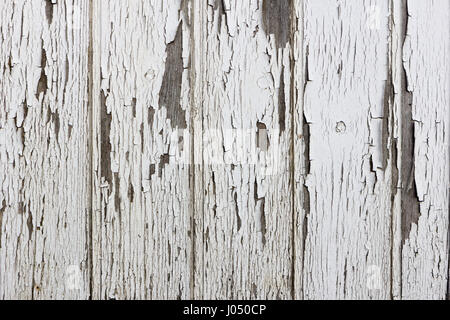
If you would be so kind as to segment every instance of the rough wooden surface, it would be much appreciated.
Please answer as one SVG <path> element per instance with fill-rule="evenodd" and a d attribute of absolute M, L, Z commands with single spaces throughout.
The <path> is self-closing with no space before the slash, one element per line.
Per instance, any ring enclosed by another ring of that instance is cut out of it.
<path fill-rule="evenodd" d="M 201 61 L 205 68 L 203 102 L 203 210 L 196 215 L 197 234 L 201 241 L 201 246 L 196 252 L 195 276 L 201 278 L 195 290 L 195 297 L 212 299 L 251 298 L 276 298 L 285 299 L 291 297 L 292 259 L 292 186 L 290 165 L 291 127 L 290 113 L 286 106 L 290 105 L 289 9 L 289 2 L 265 1 L 243 2 L 209 1 L 207 6 L 199 8 L 198 14 L 206 16 L 203 28 L 206 32 Z"/>
<path fill-rule="evenodd" d="M 407 201 L 416 201 L 416 214 L 401 212 L 410 215 L 405 221 L 402 248 L 402 299 L 445 299 L 447 287 L 449 246 L 448 242 L 449 224 L 449 173 L 450 92 L 450 2 L 443 0 L 427 3 L 417 0 L 407 0 L 407 26 L 403 52 L 403 64 L 406 78 L 405 84 L 407 100 L 402 106 L 402 120 L 414 122 L 405 135 L 411 140 L 401 145 L 411 143 L 410 149 L 402 150 L 410 153 L 401 158 L 408 158 L 411 169 L 407 177 L 402 182 L 402 189 L 406 194 Z M 414 200 L 410 200 L 409 192 L 413 192 Z M 403 123 L 401 131 L 405 131 Z"/>
<path fill-rule="evenodd" d="M 96 281 L 93 290 L 93 299 L 125 298 L 144 299 L 165 299 L 188 298 L 190 293 L 190 262 L 191 250 L 189 168 L 190 147 L 189 130 L 189 106 L 190 90 L 189 69 L 190 49 L 189 12 L 185 2 L 177 1 L 131 1 L 100 1 L 97 7 L 96 36 L 94 50 L 99 50 L 99 64 L 94 75 L 95 81 L 101 81 L 92 94 L 97 97 L 94 109 L 95 115 L 100 122 L 99 137 L 94 148 L 97 160 L 94 187 L 100 188 L 99 197 L 95 209 L 93 230 L 94 236 L 93 268 Z"/>
<path fill-rule="evenodd" d="M 448 296 L 449 260 L 450 5 L 448 0 L 292 0 L 233 1 L 229 0 L 57 0 L 7 0 L 0 3 L 0 299 L 255 299 L 444 299 Z"/>
<path fill-rule="evenodd" d="M 304 241 L 303 270 L 299 270 L 303 277 L 303 295 L 305 299 L 388 298 L 390 289 L 390 245 L 391 181 L 392 176 L 389 99 L 391 94 L 389 56 L 389 9 L 387 1 L 370 1 L 362 3 L 351 1 L 307 1 L 303 5 L 304 32 L 303 55 L 305 79 L 299 86 L 303 87 L 303 124 L 296 127 L 296 136 L 307 134 L 306 167 L 304 187 L 296 191 L 305 193 L 305 201 L 299 204 L 305 211 L 304 218 L 301 222 L 304 233 L 297 241 Z M 379 283 L 368 283 L 370 277 L 377 275 Z M 373 14 L 379 14 L 378 20 L 371 21 Z"/>
<path fill-rule="evenodd" d="M 23 299 L 79 298 L 84 299 L 89 298 L 88 229 L 90 213 L 90 166 L 88 145 L 90 133 L 87 98 L 87 84 L 89 32 L 88 24 L 89 14 L 88 1 L 57 1 L 30 0 L 26 1 L 1 1 L 0 6 L 0 74 L 0 295 L 2 299 L 18 298 Z"/>

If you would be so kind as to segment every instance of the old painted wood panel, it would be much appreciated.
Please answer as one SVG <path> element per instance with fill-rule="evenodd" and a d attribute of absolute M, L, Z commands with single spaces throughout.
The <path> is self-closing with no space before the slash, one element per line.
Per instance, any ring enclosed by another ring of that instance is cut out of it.
<path fill-rule="evenodd" d="M 188 299 L 445 299 L 448 294 L 449 237 L 450 5 L 447 0 L 276 0 L 123 0 L 7 0 L 0 4 L 0 299 Z"/>
<path fill-rule="evenodd" d="M 448 279 L 449 245 L 449 184 L 450 174 L 449 170 L 450 100 L 450 3 L 444 0 L 427 3 L 416 0 L 407 0 L 406 33 L 403 49 L 403 64 L 405 75 L 405 88 L 401 113 L 402 121 L 402 141 L 401 158 L 404 159 L 401 173 L 402 181 L 402 204 L 401 291 L 402 299 L 445 299 L 447 292 L 446 279 Z"/>
<path fill-rule="evenodd" d="M 196 212 L 196 236 L 201 245 L 196 247 L 195 270 L 196 284 L 195 297 L 208 299 L 253 298 L 286 299 L 292 296 L 292 193 L 290 92 L 291 72 L 290 49 L 290 7 L 288 1 L 208 1 L 208 6 L 198 6 L 198 15 L 206 16 L 201 21 L 205 33 L 201 51 L 204 68 L 202 105 L 203 123 L 203 157 L 202 161 L 203 205 L 202 211 Z"/>
<path fill-rule="evenodd" d="M 296 192 L 305 192 L 304 201 L 297 204 L 304 209 L 301 237 L 297 237 L 297 242 L 304 242 L 302 268 L 297 268 L 303 279 L 302 293 L 305 299 L 345 299 L 390 298 L 391 245 L 391 201 L 392 193 L 391 116 L 389 100 L 391 93 L 389 55 L 389 1 L 311 1 L 305 0 L 302 7 L 304 40 L 302 44 L 304 83 L 298 82 L 299 90 L 303 96 L 303 110 L 297 107 L 298 117 L 295 135 L 304 136 L 306 147 L 303 152 L 295 153 L 300 156 L 299 163 L 305 162 L 304 167 L 305 180 L 303 188 L 297 188 Z"/>
<path fill-rule="evenodd" d="M 89 120 L 87 86 L 89 32 L 88 25 L 88 1 L 68 1 L 19 0 L 0 2 L 0 95 L 1 99 L 0 116 L 0 299 L 47 299 L 78 298 L 85 299 L 89 297 L 89 268 L 88 261 L 90 202 Z"/>
<path fill-rule="evenodd" d="M 121 299 L 126 298 L 147 299 L 190 298 L 191 259 L 190 194 L 189 161 L 191 152 L 189 135 L 190 63 L 190 38 L 188 2 L 176 1 L 130 1 L 99 1 L 95 7 L 95 38 L 93 50 L 99 55 L 94 66 L 94 108 L 97 125 L 95 148 L 95 182 L 96 197 L 93 230 L 94 234 L 93 269 L 94 279 L 93 297 L 97 299 Z"/>

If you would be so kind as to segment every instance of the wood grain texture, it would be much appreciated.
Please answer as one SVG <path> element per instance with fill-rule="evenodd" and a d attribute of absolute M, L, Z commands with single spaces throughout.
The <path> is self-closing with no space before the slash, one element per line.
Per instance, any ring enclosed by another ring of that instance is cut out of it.
<path fill-rule="evenodd" d="M 442 299 L 449 298 L 450 118 L 450 4 L 448 0 L 250 0 L 9 0 L 0 2 L 0 299 Z"/>
<path fill-rule="evenodd" d="M 195 297 L 210 299 L 252 298 L 287 299 L 292 297 L 292 199 L 291 158 L 290 76 L 291 70 L 289 32 L 289 20 L 289 1 L 208 1 L 208 5 L 199 5 L 197 14 L 204 16 L 202 28 L 206 34 L 202 43 L 202 62 L 204 66 L 203 119 L 202 199 L 203 209 L 195 213 L 196 237 L 199 237 L 195 260 Z"/>
<path fill-rule="evenodd" d="M 95 233 L 93 259 L 94 284 L 93 297 L 97 299 L 164 299 L 188 298 L 190 294 L 190 261 L 191 252 L 189 162 L 191 151 L 189 133 L 189 102 L 190 94 L 189 67 L 190 43 L 189 18 L 187 8 L 188 2 L 176 1 L 130 1 L 100 1 L 95 7 L 94 51 L 98 50 L 93 59 L 100 64 L 94 70 L 94 108 L 98 125 L 96 133 L 97 139 L 94 158 L 96 172 L 94 186 L 96 196 L 93 229 Z"/>
<path fill-rule="evenodd" d="M 88 1 L 70 1 L 17 0 L 0 2 L 0 95 L 1 99 L 0 116 L 0 299 L 84 299 L 89 297 L 88 238 L 88 225 L 90 210 L 90 195 L 89 178 L 90 166 L 88 145 L 90 133 L 87 98 L 88 42 Z"/>
<path fill-rule="evenodd" d="M 402 299 L 445 299 L 447 291 L 449 251 L 448 241 L 449 223 L 449 166 L 450 78 L 450 3 L 444 0 L 428 2 L 407 0 L 407 25 L 405 41 L 403 49 L 403 64 L 406 76 L 406 92 L 408 104 L 403 104 L 402 115 L 409 114 L 410 118 L 403 120 L 413 122 L 408 132 L 402 132 L 409 140 L 401 145 L 411 143 L 410 150 L 401 150 L 408 153 L 408 162 L 402 164 L 411 166 L 409 175 L 403 178 L 402 189 L 414 193 L 418 207 L 415 214 L 409 209 L 401 212 L 408 217 L 402 220 L 409 224 L 404 228 L 402 252 Z"/>
<path fill-rule="evenodd" d="M 389 55 L 389 7 L 387 1 L 367 1 L 363 2 L 326 0 L 316 1 L 305 0 L 302 9 L 304 41 L 299 43 L 303 57 L 304 83 L 298 81 L 295 86 L 303 96 L 303 108 L 296 108 L 297 116 L 295 136 L 306 136 L 305 148 L 295 152 L 301 169 L 303 163 L 304 187 L 298 186 L 295 192 L 305 192 L 304 201 L 296 202 L 296 212 L 303 212 L 303 217 L 297 225 L 300 229 L 296 242 L 303 250 L 303 265 L 296 266 L 296 274 L 301 274 L 303 278 L 302 287 L 297 287 L 298 295 L 306 299 L 385 299 L 390 297 L 391 243 L 391 182 L 392 170 L 390 116 L 390 97 L 391 93 Z"/>

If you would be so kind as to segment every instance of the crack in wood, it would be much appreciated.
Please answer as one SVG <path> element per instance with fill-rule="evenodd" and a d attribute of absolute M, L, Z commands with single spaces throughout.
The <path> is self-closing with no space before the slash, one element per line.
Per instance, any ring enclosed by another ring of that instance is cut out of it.
<path fill-rule="evenodd" d="M 234 202 L 236 216 L 237 222 L 237 230 L 238 232 L 241 228 L 242 223 L 241 220 L 239 213 L 239 210 L 237 198 L 237 192 L 234 192 L 233 198 Z"/>
<path fill-rule="evenodd" d="M 40 65 L 41 71 L 40 79 L 39 79 L 36 91 L 36 99 L 39 100 L 40 94 L 44 92 L 44 96 L 46 95 L 48 88 L 48 81 L 47 76 L 45 72 L 45 68 L 47 63 L 47 59 L 46 52 L 44 48 L 44 44 L 42 44 L 41 57 L 41 61 Z"/>
<path fill-rule="evenodd" d="M 120 204 L 121 204 L 120 191 L 120 178 L 118 173 L 114 173 L 115 195 L 114 193 L 114 204 L 115 208 L 119 213 L 119 214 L 121 213 L 121 209 Z"/>
<path fill-rule="evenodd" d="M 282 71 L 280 77 L 280 84 L 278 96 L 278 101 L 279 105 L 278 114 L 279 134 L 281 135 L 285 130 L 285 124 L 286 110 L 285 91 L 284 72 L 284 68 L 283 66 Z"/>
<path fill-rule="evenodd" d="M 106 97 L 104 91 L 101 94 L 101 113 L 100 117 L 101 121 L 101 143 L 100 147 L 101 151 L 100 160 L 100 165 L 101 175 L 109 185 L 109 195 L 112 191 L 112 182 L 111 159 L 111 144 L 110 137 L 112 116 L 108 112 L 106 102 Z"/>

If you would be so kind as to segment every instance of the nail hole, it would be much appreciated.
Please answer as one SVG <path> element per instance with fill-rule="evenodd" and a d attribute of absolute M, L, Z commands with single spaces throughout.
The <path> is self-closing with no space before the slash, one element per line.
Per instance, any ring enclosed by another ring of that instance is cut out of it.
<path fill-rule="evenodd" d="M 339 133 L 344 133 L 346 130 L 346 126 L 344 122 L 341 121 L 336 124 L 336 132 Z"/>

